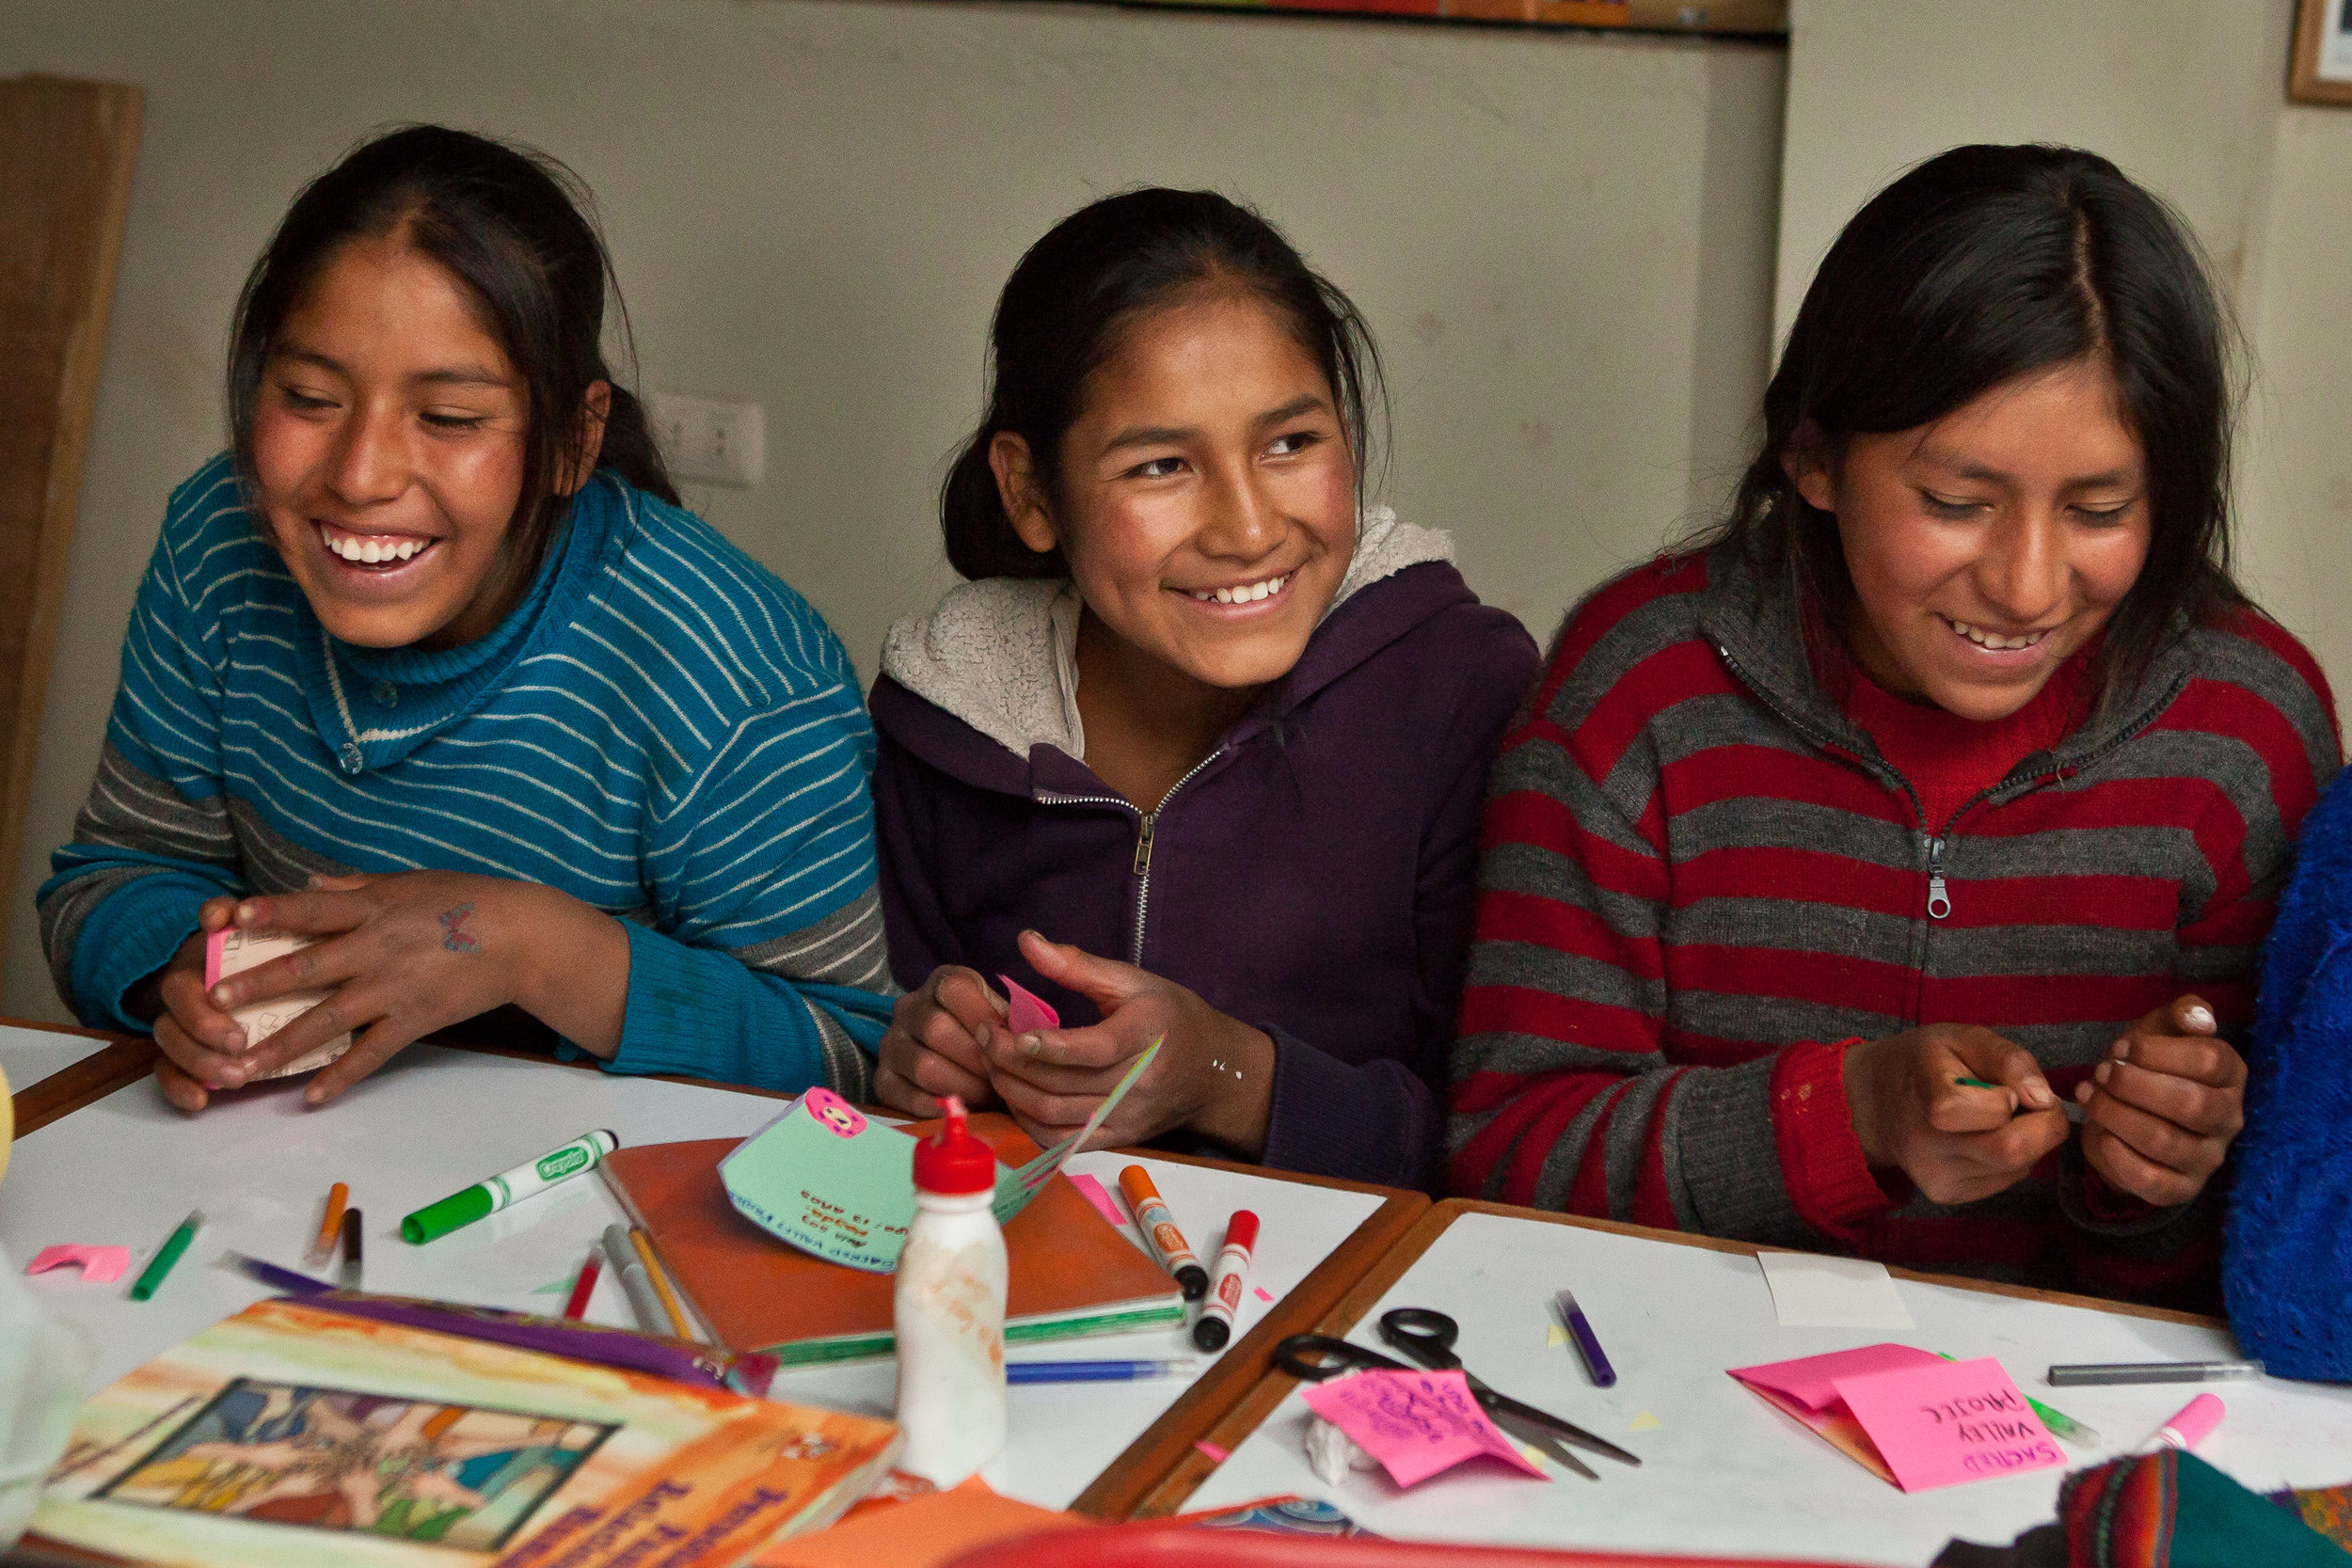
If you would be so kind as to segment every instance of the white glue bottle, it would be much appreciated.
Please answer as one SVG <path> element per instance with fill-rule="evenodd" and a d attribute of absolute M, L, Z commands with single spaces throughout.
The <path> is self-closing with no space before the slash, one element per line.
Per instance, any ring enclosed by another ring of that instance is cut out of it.
<path fill-rule="evenodd" d="M 967 1131 L 964 1106 L 950 1096 L 944 1129 L 916 1145 L 914 1161 L 917 1211 L 897 1264 L 894 1297 L 898 1369 L 897 1415 L 906 1444 L 898 1466 L 945 1489 L 957 1485 L 1004 1449 L 1007 1431 L 1007 1389 L 1003 1340 L 1007 1286 L 1007 1257 L 1002 1231 L 992 1211 L 997 1164 L 992 1148 Z"/>

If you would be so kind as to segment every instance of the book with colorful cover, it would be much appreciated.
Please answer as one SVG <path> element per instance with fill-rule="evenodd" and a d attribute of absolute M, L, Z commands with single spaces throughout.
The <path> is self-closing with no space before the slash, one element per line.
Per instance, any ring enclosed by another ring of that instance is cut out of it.
<path fill-rule="evenodd" d="M 612 1193 L 650 1239 L 675 1288 L 724 1344 L 736 1351 L 771 1353 L 787 1367 L 877 1357 L 892 1354 L 893 1276 L 824 1260 L 784 1243 L 735 1211 L 718 1168 L 741 1140 L 713 1139 L 624 1148 L 606 1157 L 598 1168 Z M 1182 1324 L 1186 1314 L 1180 1286 L 1111 1225 L 1057 1172 L 1004 1227 L 1009 1261 L 1007 1342 L 1015 1344 Z M 970 1131 L 992 1144 L 1002 1161 L 1018 1165 L 1037 1156 L 1038 1147 L 1001 1112 L 972 1116 Z M 904 1130 L 919 1136 L 936 1124 L 923 1122 Z"/>
<path fill-rule="evenodd" d="M 86 1404 L 31 1524 L 35 1538 L 139 1562 L 188 1568 L 719 1568 L 739 1562 L 775 1539 L 829 1525 L 884 1471 L 900 1446 L 897 1427 L 882 1419 L 762 1401 L 641 1373 L 342 1313 L 290 1299 L 249 1307 L 118 1380 Z"/>

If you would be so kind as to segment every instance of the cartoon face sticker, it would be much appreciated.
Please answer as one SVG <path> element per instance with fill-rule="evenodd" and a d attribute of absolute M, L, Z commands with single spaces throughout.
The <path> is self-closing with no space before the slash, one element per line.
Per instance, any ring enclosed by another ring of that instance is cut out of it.
<path fill-rule="evenodd" d="M 866 1119 L 837 1094 L 828 1088 L 815 1087 L 805 1092 L 802 1102 L 818 1122 L 844 1139 L 854 1137 L 867 1126 Z"/>

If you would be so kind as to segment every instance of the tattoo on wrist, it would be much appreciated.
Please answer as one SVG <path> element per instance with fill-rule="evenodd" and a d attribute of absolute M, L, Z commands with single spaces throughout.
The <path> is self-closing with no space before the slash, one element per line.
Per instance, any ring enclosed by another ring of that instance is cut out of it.
<path fill-rule="evenodd" d="M 445 911 L 437 918 L 444 930 L 442 944 L 446 950 L 463 954 L 479 953 L 479 943 L 464 927 L 464 924 L 473 911 L 472 902 L 465 902 Z"/>

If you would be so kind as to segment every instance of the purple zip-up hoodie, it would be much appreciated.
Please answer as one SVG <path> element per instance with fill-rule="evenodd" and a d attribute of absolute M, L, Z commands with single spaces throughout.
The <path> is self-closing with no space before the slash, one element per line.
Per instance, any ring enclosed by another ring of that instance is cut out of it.
<path fill-rule="evenodd" d="M 1036 975 L 1017 952 L 1022 928 L 1164 975 L 1272 1037 L 1276 1060 L 1266 1164 L 1397 1186 L 1426 1187 L 1436 1167 L 1451 1039 L 1472 912 L 1480 816 L 1490 758 L 1537 669 L 1536 647 L 1513 615 L 1480 603 L 1452 564 L 1449 536 L 1398 523 L 1384 510 L 1370 512 L 1343 589 L 1288 678 L 1276 684 L 1148 816 L 1086 768 L 1073 659 L 1080 602 L 1067 582 L 998 578 L 960 586 L 930 613 L 894 626 L 870 702 L 882 746 L 874 784 L 882 897 L 894 975 L 911 990 L 943 963 L 1009 974 L 1053 1002 L 1069 1027 L 1099 1020 L 1091 1003 Z"/>

